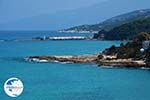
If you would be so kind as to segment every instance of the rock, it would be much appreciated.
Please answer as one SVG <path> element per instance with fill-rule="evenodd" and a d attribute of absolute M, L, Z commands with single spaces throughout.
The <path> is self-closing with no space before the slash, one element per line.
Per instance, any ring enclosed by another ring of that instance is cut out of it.
<path fill-rule="evenodd" d="M 134 68 L 142 67 L 146 67 L 146 63 L 142 60 L 138 60 L 126 59 L 122 59 L 112 60 L 108 60 L 104 59 L 106 60 L 100 60 L 96 63 L 100 66 L 107 66 L 120 67 L 136 67 Z"/>
<path fill-rule="evenodd" d="M 88 63 L 96 61 L 97 57 L 97 55 L 90 55 L 88 56 L 32 56 L 28 58 L 28 61 L 34 61 L 32 62 L 37 61 L 42 61 L 40 60 L 44 61 L 45 60 L 46 61 L 50 61 L 48 62 L 53 61 L 65 62 L 80 63 Z"/>
<path fill-rule="evenodd" d="M 99 65 L 100 66 L 109 66 L 113 67 L 111 66 L 116 67 L 136 67 L 134 68 L 148 67 L 144 60 L 140 60 L 128 59 L 117 59 L 116 56 L 110 56 L 99 54 L 101 55 L 96 55 L 80 56 L 32 56 L 28 58 L 28 61 L 37 62 L 42 63 L 40 62 L 45 63 L 55 61 L 60 62 L 75 63 L 95 63 Z"/>
<path fill-rule="evenodd" d="M 59 36 L 57 37 L 35 37 L 31 39 L 34 40 L 41 40 L 39 41 L 48 40 L 91 40 L 93 38 L 81 36 Z"/>

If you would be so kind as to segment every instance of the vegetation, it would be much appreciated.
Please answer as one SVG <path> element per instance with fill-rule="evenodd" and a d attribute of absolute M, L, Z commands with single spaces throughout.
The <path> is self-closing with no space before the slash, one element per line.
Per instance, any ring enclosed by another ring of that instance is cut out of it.
<path fill-rule="evenodd" d="M 101 34 L 104 34 L 105 35 L 104 39 L 109 40 L 132 40 L 138 33 L 143 32 L 150 32 L 150 18 L 147 18 L 147 19 L 132 21 L 134 22 L 127 23 L 117 27 L 111 30 L 106 32 L 107 31 L 103 32 L 105 31 L 99 31 L 99 33 L 94 35 L 94 38 L 98 39 L 101 38 Z"/>
<path fill-rule="evenodd" d="M 148 40 L 150 40 L 150 33 L 143 32 L 139 34 L 132 40 L 134 41 L 128 42 L 128 43 L 124 45 L 125 44 L 122 44 L 118 47 L 113 46 L 103 51 L 104 54 L 107 55 L 116 55 L 118 59 L 128 59 L 130 58 L 138 60 L 143 59 L 141 60 L 146 60 L 147 63 L 150 63 L 149 60 L 150 62 L 150 46 L 149 48 L 149 49 L 148 49 L 143 52 L 140 51 L 143 46 L 142 43 L 143 45 L 143 41 Z"/>
<path fill-rule="evenodd" d="M 150 47 L 146 52 L 145 58 L 147 59 L 145 61 L 149 67 L 150 65 Z"/>
<path fill-rule="evenodd" d="M 104 22 L 96 24 L 90 25 L 82 25 L 66 29 L 62 30 L 65 31 L 73 31 L 75 32 L 88 31 L 90 32 L 97 31 L 97 32 L 102 30 L 109 31 L 114 28 L 124 24 L 127 23 L 137 20 L 144 19 L 149 17 L 150 19 L 150 9 L 143 9 L 141 10 L 137 10 L 132 12 L 117 16 L 111 18 L 104 21 Z"/>

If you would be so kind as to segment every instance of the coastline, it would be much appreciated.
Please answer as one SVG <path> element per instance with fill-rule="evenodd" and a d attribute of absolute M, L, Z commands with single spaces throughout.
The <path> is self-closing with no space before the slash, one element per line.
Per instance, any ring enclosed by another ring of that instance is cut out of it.
<path fill-rule="evenodd" d="M 32 40 L 38 40 L 42 41 L 47 40 L 93 40 L 93 38 L 92 37 L 78 36 L 63 36 L 51 37 L 47 37 L 43 36 L 45 37 L 33 37 Z"/>
<path fill-rule="evenodd" d="M 121 67 L 131 68 L 129 67 L 138 68 L 149 68 L 149 65 L 148 67 L 144 60 L 140 60 L 126 59 L 117 59 L 112 56 L 100 55 L 103 56 L 100 60 L 99 57 L 98 59 L 99 55 L 81 55 L 83 56 L 79 55 L 81 56 L 31 56 L 27 58 L 27 61 L 33 62 L 44 63 L 54 62 L 69 63 L 94 63 L 98 65 L 99 66 L 106 66 L 106 68 L 110 66 L 111 67 L 118 67 L 123 68 Z"/>
<path fill-rule="evenodd" d="M 65 33 L 90 33 L 94 34 L 100 32 L 98 31 L 83 31 L 71 30 L 61 30 L 56 32 Z"/>

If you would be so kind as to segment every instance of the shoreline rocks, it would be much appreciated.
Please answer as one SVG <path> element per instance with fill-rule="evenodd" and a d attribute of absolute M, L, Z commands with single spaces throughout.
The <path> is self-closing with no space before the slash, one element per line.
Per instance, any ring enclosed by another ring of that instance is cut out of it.
<path fill-rule="evenodd" d="M 42 41 L 47 40 L 92 40 L 92 38 L 91 37 L 77 36 L 66 36 L 52 37 L 47 37 L 43 36 L 45 37 L 35 37 L 31 39 L 34 40 L 38 40 Z"/>
<path fill-rule="evenodd" d="M 126 59 L 116 59 L 114 56 L 112 57 L 104 55 L 101 55 L 101 59 L 99 55 L 85 55 L 83 56 L 34 56 L 28 57 L 28 61 L 35 62 L 43 63 L 52 62 L 60 62 L 75 63 L 95 63 L 99 66 L 104 66 L 119 67 L 125 67 L 130 68 L 128 67 L 139 68 L 143 68 L 141 67 L 149 68 L 149 65 L 148 67 L 144 60 L 140 60 Z"/>
<path fill-rule="evenodd" d="M 120 67 L 133 67 L 137 68 L 142 67 L 146 67 L 146 63 L 142 60 L 138 60 L 124 59 L 119 59 L 115 60 L 100 60 L 96 63 L 100 66 L 107 66 Z"/>
<path fill-rule="evenodd" d="M 39 61 L 46 61 L 44 62 L 48 61 L 47 62 L 53 61 L 64 62 L 79 63 L 88 63 L 96 61 L 97 57 L 96 55 L 88 55 L 86 56 L 32 56 L 27 59 L 30 61 L 36 62 Z"/>

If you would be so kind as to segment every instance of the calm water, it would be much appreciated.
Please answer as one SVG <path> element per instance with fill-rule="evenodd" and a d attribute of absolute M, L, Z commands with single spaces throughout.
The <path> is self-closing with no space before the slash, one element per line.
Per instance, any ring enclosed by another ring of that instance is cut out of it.
<path fill-rule="evenodd" d="M 98 67 L 94 64 L 71 64 L 49 63 L 33 63 L 25 62 L 22 58 L 33 55 L 70 55 L 89 54 L 93 54 L 101 51 L 110 46 L 114 44 L 119 46 L 120 42 L 114 41 L 5 41 L 1 41 L 0 44 L 0 99 L 3 100 L 63 100 L 150 100 L 150 70 L 128 69 L 105 69 Z M 4 93 L 3 89 L 3 85 L 6 80 L 11 77 L 18 77 L 23 81 L 24 85 L 24 91 L 21 96 L 14 99 L 9 97 Z M 53 35 L 50 33 L 40 32 L 36 33 L 30 32 L 29 33 L 23 32 L 16 32 L 11 33 L 9 32 L 5 33 L 1 32 L 0 35 L 0 39 L 5 39 L 9 40 L 16 39 L 24 39 L 24 38 L 28 39 L 34 36 Z M 55 33 L 55 35 L 59 35 L 59 33 Z M 78 34 L 71 34 L 74 35 L 80 35 Z"/>

